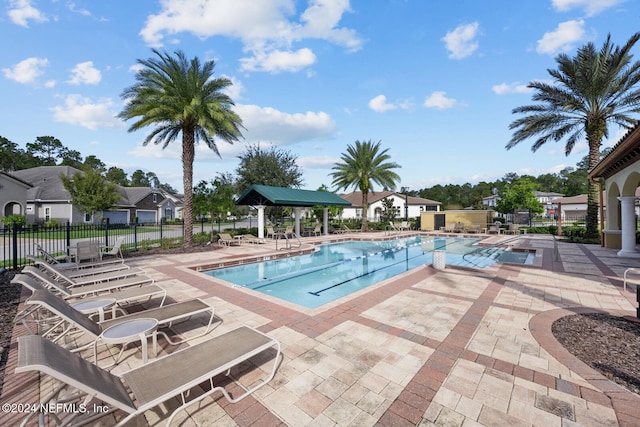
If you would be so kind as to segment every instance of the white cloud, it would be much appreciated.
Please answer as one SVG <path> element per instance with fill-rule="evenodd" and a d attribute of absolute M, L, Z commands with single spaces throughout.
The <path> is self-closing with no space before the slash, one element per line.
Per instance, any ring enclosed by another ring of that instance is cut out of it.
<path fill-rule="evenodd" d="M 89 84 L 95 85 L 101 81 L 101 72 L 93 66 L 93 61 L 86 61 L 88 62 L 79 63 L 72 69 L 70 78 L 67 83 L 74 85 Z"/>
<path fill-rule="evenodd" d="M 473 23 L 460 25 L 453 30 L 448 32 L 442 39 L 445 43 L 446 48 L 449 52 L 448 58 L 452 59 L 461 59 L 469 56 L 478 48 L 479 44 L 475 39 L 479 31 L 479 25 L 477 21 Z"/>
<path fill-rule="evenodd" d="M 561 51 L 568 51 L 574 48 L 574 43 L 584 40 L 586 35 L 584 27 L 585 23 L 584 20 L 570 20 L 559 24 L 555 31 L 548 32 L 543 35 L 542 39 L 538 40 L 536 51 L 542 54 L 549 54 L 553 55 Z"/>
<path fill-rule="evenodd" d="M 275 72 L 280 71 L 296 72 L 314 63 L 316 58 L 309 48 L 291 49 L 292 44 L 309 38 L 325 40 L 345 48 L 349 51 L 356 51 L 361 48 L 363 42 L 354 30 L 338 26 L 343 14 L 350 11 L 348 0 L 310 0 L 308 8 L 301 14 L 298 23 L 295 19 L 296 12 L 294 0 L 255 1 L 251 0 L 166 0 L 162 3 L 162 10 L 156 14 L 149 15 L 140 34 L 146 43 L 154 47 L 161 47 L 166 36 L 174 36 L 180 33 L 187 32 L 203 39 L 215 36 L 223 36 L 242 40 L 244 52 L 249 52 L 250 56 L 243 59 L 243 66 L 246 70 Z"/>
<path fill-rule="evenodd" d="M 77 94 L 71 94 L 66 97 L 63 105 L 57 106 L 52 109 L 56 121 L 77 125 L 93 130 L 100 128 L 124 128 L 125 124 L 115 116 L 118 114 L 113 111 L 114 104 L 112 100 L 108 99 L 95 103 L 90 99 Z"/>
<path fill-rule="evenodd" d="M 45 58 L 30 57 L 17 63 L 11 68 L 3 68 L 2 70 L 6 78 L 10 79 L 23 84 L 32 83 L 36 81 L 38 77 L 44 73 L 44 68 L 49 65 L 49 61 Z"/>
<path fill-rule="evenodd" d="M 304 157 L 299 157 L 296 162 L 301 168 L 308 169 L 323 169 L 332 167 L 341 160 L 339 157 L 327 156 L 308 156 Z"/>
<path fill-rule="evenodd" d="M 386 96 L 381 94 L 371 99 L 368 104 L 369 108 L 377 112 L 382 112 L 395 109 L 398 107 L 394 105 L 386 102 Z"/>
<path fill-rule="evenodd" d="M 456 99 L 446 97 L 446 92 L 442 91 L 436 91 L 426 98 L 423 105 L 428 108 L 446 109 L 454 107 L 457 103 Z"/>
<path fill-rule="evenodd" d="M 552 0 L 552 5 L 557 11 L 566 12 L 576 8 L 583 9 L 588 16 L 593 16 L 611 7 L 624 2 L 626 0 Z"/>
<path fill-rule="evenodd" d="M 492 86 L 492 91 L 497 94 L 500 95 L 514 93 L 522 94 L 525 93 L 530 93 L 534 91 L 525 84 L 513 83 L 508 84 L 506 83 L 500 83 L 502 84 Z"/>
<path fill-rule="evenodd" d="M 384 112 L 388 110 L 393 110 L 398 108 L 407 110 L 413 108 L 413 104 L 410 100 L 406 100 L 398 103 L 387 103 L 387 99 L 386 96 L 381 94 L 371 99 L 368 103 L 369 108 L 377 112 Z"/>
<path fill-rule="evenodd" d="M 335 123 L 329 114 L 322 112 L 286 113 L 270 107 L 262 107 L 255 105 L 237 105 L 234 110 L 243 119 L 245 141 L 249 143 L 259 142 L 270 143 L 277 145 L 286 145 L 301 142 L 332 137 L 335 127 Z"/>
<path fill-rule="evenodd" d="M 12 22 L 17 25 L 25 27 L 28 27 L 28 21 L 32 20 L 36 22 L 47 22 L 48 18 L 40 11 L 32 6 L 31 0 L 11 0 L 7 13 Z"/>
<path fill-rule="evenodd" d="M 241 69 L 245 71 L 265 71 L 273 73 L 277 73 L 282 71 L 291 72 L 297 72 L 311 65 L 316 62 L 316 56 L 309 48 L 303 48 L 296 51 L 284 51 L 274 50 L 269 52 L 259 51 L 254 52 L 254 56 L 249 58 L 241 58 Z"/>

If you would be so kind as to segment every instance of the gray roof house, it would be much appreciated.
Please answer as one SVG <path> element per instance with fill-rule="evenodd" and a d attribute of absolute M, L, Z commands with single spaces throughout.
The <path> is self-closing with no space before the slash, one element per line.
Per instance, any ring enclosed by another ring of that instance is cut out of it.
<path fill-rule="evenodd" d="M 152 222 L 157 222 L 165 216 L 166 212 L 160 208 L 165 198 L 162 190 L 145 187 L 127 187 L 117 186 L 121 199 L 112 209 L 92 216 L 81 211 L 71 205 L 69 194 L 62 184 L 61 175 L 72 176 L 82 171 L 68 166 L 43 166 L 14 172 L 11 174 L 32 186 L 27 192 L 27 219 L 29 223 L 40 223 L 55 220 L 62 222 L 78 223 L 82 222 L 91 223 L 101 222 L 103 218 L 108 218 L 111 223 Z"/>
<path fill-rule="evenodd" d="M 2 217 L 13 215 L 25 215 L 27 210 L 27 193 L 31 187 L 29 183 L 9 173 L 0 171 L 0 223 Z M 2 227 L 1 222 L 0 227 Z"/>

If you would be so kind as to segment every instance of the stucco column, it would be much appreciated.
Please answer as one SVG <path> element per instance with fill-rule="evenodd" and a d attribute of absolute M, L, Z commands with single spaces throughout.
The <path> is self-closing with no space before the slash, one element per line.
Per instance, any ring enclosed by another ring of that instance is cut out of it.
<path fill-rule="evenodd" d="M 621 209 L 621 215 L 622 249 L 616 253 L 621 257 L 625 257 L 640 258 L 640 252 L 637 252 L 635 248 L 636 244 L 636 229 L 635 206 L 636 196 L 624 196 L 617 199 L 621 202 L 620 211 Z"/>
<path fill-rule="evenodd" d="M 300 229 L 300 224 L 301 208 L 299 207 L 294 207 L 295 223 L 295 233 L 297 236 L 301 236 Z"/>
<path fill-rule="evenodd" d="M 258 211 L 258 238 L 263 239 L 264 237 L 264 225 L 265 227 L 264 220 L 264 210 L 265 206 L 259 205 L 260 206 L 256 206 L 256 207 Z"/>
<path fill-rule="evenodd" d="M 323 209 L 323 233 L 324 235 L 328 235 L 329 234 L 328 229 L 328 224 L 329 226 L 328 219 L 328 207 L 325 206 Z"/>

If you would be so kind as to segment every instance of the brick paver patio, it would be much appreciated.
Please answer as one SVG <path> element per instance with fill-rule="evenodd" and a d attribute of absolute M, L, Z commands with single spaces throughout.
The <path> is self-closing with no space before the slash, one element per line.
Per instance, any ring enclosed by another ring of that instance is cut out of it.
<path fill-rule="evenodd" d="M 635 285 L 622 290 L 622 276 L 626 268 L 639 265 L 637 260 L 617 258 L 615 252 L 597 246 L 555 242 L 549 237 L 523 236 L 515 245 L 536 250 L 537 267 L 502 264 L 487 270 L 420 267 L 314 310 L 306 309 L 227 284 L 197 271 L 199 266 L 227 264 L 246 258 L 275 255 L 274 244 L 229 247 L 206 253 L 133 258 L 126 262 L 145 269 L 177 301 L 198 297 L 214 305 L 220 324 L 207 336 L 189 341 L 191 345 L 246 323 L 280 340 L 284 357 L 274 380 L 244 401 L 231 405 L 218 393 L 178 415 L 173 425 L 306 426 L 594 426 L 640 426 L 640 397 L 616 385 L 568 353 L 551 334 L 551 323 L 568 314 L 597 311 L 636 316 Z M 34 374 L 15 374 L 18 336 L 26 332 L 16 326 L 7 364 L 2 403 L 34 403 L 52 387 L 51 381 Z M 176 399 L 136 420 L 137 425 L 162 425 L 168 410 L 177 406 Z M 112 370 L 116 374 L 141 364 L 141 352 L 131 345 L 122 363 Z M 199 318 L 173 327 L 184 336 L 197 333 Z M 233 380 L 248 386 L 262 373 L 260 366 Z M 3 425 L 17 425 L 24 414 L 2 414 Z M 100 419 L 100 425 L 111 425 L 123 415 L 118 412 Z M 161 340 L 160 357 L 176 350 Z M 104 349 L 100 360 L 110 359 L 115 350 Z M 357 233 L 353 238 L 372 238 L 376 235 Z M 306 245 L 324 238 L 304 239 Z"/>

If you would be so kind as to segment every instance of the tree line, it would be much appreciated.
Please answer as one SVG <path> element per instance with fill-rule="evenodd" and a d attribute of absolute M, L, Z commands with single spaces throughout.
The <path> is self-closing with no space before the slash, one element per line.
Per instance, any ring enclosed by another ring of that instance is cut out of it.
<path fill-rule="evenodd" d="M 67 148 L 58 138 L 51 136 L 38 136 L 34 142 L 26 143 L 25 148 L 21 148 L 18 144 L 0 135 L 0 171 L 9 172 L 43 166 L 68 166 L 85 171 L 95 171 L 108 181 L 124 187 L 149 187 L 161 189 L 173 194 L 179 193 L 170 184 L 162 183 L 154 172 L 145 172 L 139 169 L 133 172 L 130 177 L 122 168 L 114 166 L 107 168 L 105 163 L 94 155 L 83 156 L 80 152 Z"/>

